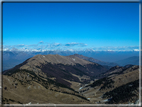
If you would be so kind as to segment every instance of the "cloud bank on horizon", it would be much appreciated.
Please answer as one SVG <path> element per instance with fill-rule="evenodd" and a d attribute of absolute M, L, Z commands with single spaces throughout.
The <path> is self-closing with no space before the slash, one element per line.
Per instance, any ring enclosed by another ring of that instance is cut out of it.
<path fill-rule="evenodd" d="M 10 45 L 4 45 L 3 47 L 3 51 L 38 51 L 36 52 L 41 51 L 52 51 L 50 50 L 55 51 L 59 50 L 62 51 L 68 51 L 66 50 L 73 51 L 83 51 L 87 50 L 90 51 L 88 50 L 97 51 L 139 51 L 139 46 L 111 46 L 95 47 L 96 46 L 92 47 L 88 47 L 88 45 L 84 43 L 80 43 L 74 42 L 62 44 L 63 43 L 49 43 L 41 41 L 36 44 L 26 45 L 26 44 Z"/>

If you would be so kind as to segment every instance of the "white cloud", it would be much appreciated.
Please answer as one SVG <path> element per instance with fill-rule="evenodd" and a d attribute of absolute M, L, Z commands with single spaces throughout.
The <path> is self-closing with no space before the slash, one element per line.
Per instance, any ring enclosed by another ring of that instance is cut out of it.
<path fill-rule="evenodd" d="M 57 47 L 63 45 L 59 43 L 55 43 L 53 44 L 52 45 L 52 46 Z"/>
<path fill-rule="evenodd" d="M 65 46 L 73 46 L 78 45 L 78 43 L 74 42 L 70 43 L 66 43 Z"/>
<path fill-rule="evenodd" d="M 98 47 L 88 48 L 90 47 L 86 45 L 88 44 L 83 43 L 79 43 L 75 42 L 67 43 L 63 44 L 59 43 L 48 43 L 41 41 L 36 44 L 27 45 L 23 44 L 13 45 L 4 45 L 3 47 L 3 51 L 9 51 L 7 50 L 12 51 L 39 51 L 54 50 L 75 50 L 73 51 L 78 50 L 76 51 L 83 50 L 87 50 L 89 49 L 91 51 L 139 51 L 139 46 L 110 46 Z"/>
<path fill-rule="evenodd" d="M 76 46 L 83 47 L 88 45 L 84 43 L 80 43 L 72 42 L 71 43 L 67 43 L 64 45 L 69 47 L 72 46 Z"/>
<path fill-rule="evenodd" d="M 139 49 L 134 49 L 134 51 L 139 51 Z"/>
<path fill-rule="evenodd" d="M 45 42 L 41 41 L 38 43 L 41 44 Z"/>
<path fill-rule="evenodd" d="M 26 45 L 22 44 L 18 44 L 20 45 L 15 45 L 15 47 L 24 47 Z"/>

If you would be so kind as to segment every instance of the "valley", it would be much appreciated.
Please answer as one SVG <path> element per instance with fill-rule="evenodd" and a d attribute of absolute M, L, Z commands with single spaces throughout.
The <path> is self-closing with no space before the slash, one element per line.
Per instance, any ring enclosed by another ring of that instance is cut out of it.
<path fill-rule="evenodd" d="M 91 61 L 91 62 L 78 57 L 75 55 L 66 56 L 56 55 L 47 55 L 37 55 L 33 57 L 28 59 L 22 63 L 16 66 L 11 69 L 3 71 L 3 76 L 2 80 L 3 84 L 2 88 L 3 92 L 3 96 L 2 101 L 3 104 L 28 104 L 29 102 L 32 104 L 89 104 L 110 104 L 108 103 L 115 104 L 127 104 L 130 102 L 135 104 L 139 97 L 139 66 L 135 65 L 119 66 L 115 66 L 110 68 Z M 129 88 L 130 87 L 134 87 L 129 92 L 128 96 L 126 91 L 121 95 L 117 90 L 124 90 L 123 87 Z M 119 96 L 120 99 L 116 101 L 116 98 Z M 123 94 L 125 96 L 123 99 Z M 115 93 L 114 95 L 111 93 Z"/>

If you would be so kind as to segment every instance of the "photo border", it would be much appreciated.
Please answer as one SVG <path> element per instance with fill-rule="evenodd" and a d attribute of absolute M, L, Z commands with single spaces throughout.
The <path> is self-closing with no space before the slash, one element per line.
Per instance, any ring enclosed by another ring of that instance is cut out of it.
<path fill-rule="evenodd" d="M 142 9 L 142 0 L 1 0 L 0 8 L 1 10 L 0 9 L 1 18 L 0 16 L 1 20 L 1 27 L 0 31 L 1 35 L 1 46 L 0 44 L 1 52 L 1 56 L 0 54 L 1 60 L 1 66 L 0 64 L 1 68 L 0 73 L 1 81 L 0 86 L 2 86 L 2 77 L 3 61 L 3 50 L 2 52 L 3 48 L 3 3 L 139 3 L 139 104 L 132 104 L 134 105 L 126 104 L 29 104 L 31 105 L 25 104 L 2 104 L 2 94 L 0 97 L 0 101 L 1 99 L 0 104 L 1 102 L 0 106 L 36 106 L 34 107 L 38 106 L 55 107 L 68 107 L 66 106 L 71 107 L 75 106 L 80 107 L 86 107 L 103 106 L 133 106 L 131 107 L 137 106 L 141 106 L 142 101 L 141 100 L 141 79 L 142 81 L 141 76 L 142 62 L 141 64 L 142 58 L 142 52 L 141 54 L 142 48 L 142 42 L 141 44 L 142 38 L 142 32 L 141 34 L 142 26 L 141 28 L 142 24 L 142 19 L 141 15 Z M 1 95 L 2 93 L 2 87 L 0 87 L 1 91 Z"/>

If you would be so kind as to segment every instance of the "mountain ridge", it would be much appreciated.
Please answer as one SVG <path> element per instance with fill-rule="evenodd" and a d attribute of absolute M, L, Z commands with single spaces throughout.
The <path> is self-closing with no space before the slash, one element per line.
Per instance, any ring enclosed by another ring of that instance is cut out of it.
<path fill-rule="evenodd" d="M 131 56 L 133 57 L 129 57 L 115 62 L 117 63 L 121 66 L 124 66 L 130 64 L 135 65 L 139 65 L 139 56 Z"/>
<path fill-rule="evenodd" d="M 124 94 L 119 95 L 118 90 L 121 90 L 126 87 L 128 90 L 130 85 L 134 84 L 138 84 L 139 67 L 135 65 L 125 65 L 124 67 L 120 66 L 114 66 L 109 69 L 99 64 L 95 63 L 79 58 L 74 55 L 67 56 L 55 55 L 37 55 L 33 57 L 28 59 L 27 60 L 11 69 L 7 70 L 3 72 L 3 81 L 4 83 L 2 87 L 3 91 L 3 100 L 2 98 L 3 103 L 29 103 L 27 102 L 38 103 L 36 102 L 44 103 L 75 104 L 86 104 L 103 103 L 101 104 L 110 103 L 127 103 L 127 101 L 133 101 L 137 100 L 138 96 L 138 85 L 134 85 L 132 90 L 130 91 L 131 95 L 133 92 L 137 93 L 133 96 L 128 94 L 128 99 L 123 98 L 125 102 L 119 98 L 117 102 L 114 101 L 118 98 L 113 98 L 110 102 L 106 102 L 104 98 L 112 99 L 108 96 L 120 97 Z M 127 95 L 127 91 L 125 89 L 125 96 Z M 24 100 L 21 98 L 28 99 L 23 101 Z M 45 98 L 43 102 L 42 98 Z"/>
<path fill-rule="evenodd" d="M 64 83 L 64 84 L 69 86 L 70 83 L 64 80 L 65 79 L 69 80 L 70 81 L 81 82 L 79 78 L 80 78 L 84 75 L 88 77 L 86 78 L 90 78 L 89 80 L 95 76 L 100 74 L 101 73 L 106 71 L 107 69 L 101 65 L 81 59 L 73 55 L 68 56 L 54 55 L 37 55 L 33 57 L 28 59 L 22 63 L 9 70 L 4 71 L 3 74 L 6 74 L 14 72 L 17 69 L 23 70 L 25 69 L 31 71 L 33 71 L 36 75 L 41 76 L 45 78 L 48 76 L 49 78 L 55 77 L 55 80 L 61 82 L 59 83 Z M 83 82 L 87 81 L 86 82 L 88 81 L 84 79 L 84 80 L 81 81 Z"/>
<path fill-rule="evenodd" d="M 96 59 L 95 59 L 91 57 L 87 57 L 82 55 L 76 54 L 73 55 L 75 56 L 85 60 L 92 62 L 97 63 L 101 65 L 103 65 L 110 66 L 110 67 L 118 65 L 117 63 L 111 62 L 107 62 Z"/>
<path fill-rule="evenodd" d="M 37 52 L 33 51 L 29 52 L 25 51 L 3 51 L 3 71 L 11 68 L 20 63 L 21 63 L 27 59 L 39 54 L 45 55 L 52 54 L 54 55 L 57 54 L 64 56 L 70 56 L 68 55 L 78 54 L 83 55 L 87 57 L 91 57 L 95 59 L 98 59 L 105 62 L 114 62 L 119 60 L 124 59 L 128 57 L 134 56 L 138 56 L 139 54 L 139 52 L 132 52 L 134 51 L 128 52 L 119 51 L 121 52 L 115 52 L 99 51 L 89 51 L 91 50 L 85 51 L 62 51 L 58 50 L 60 51 L 51 51 Z"/>

